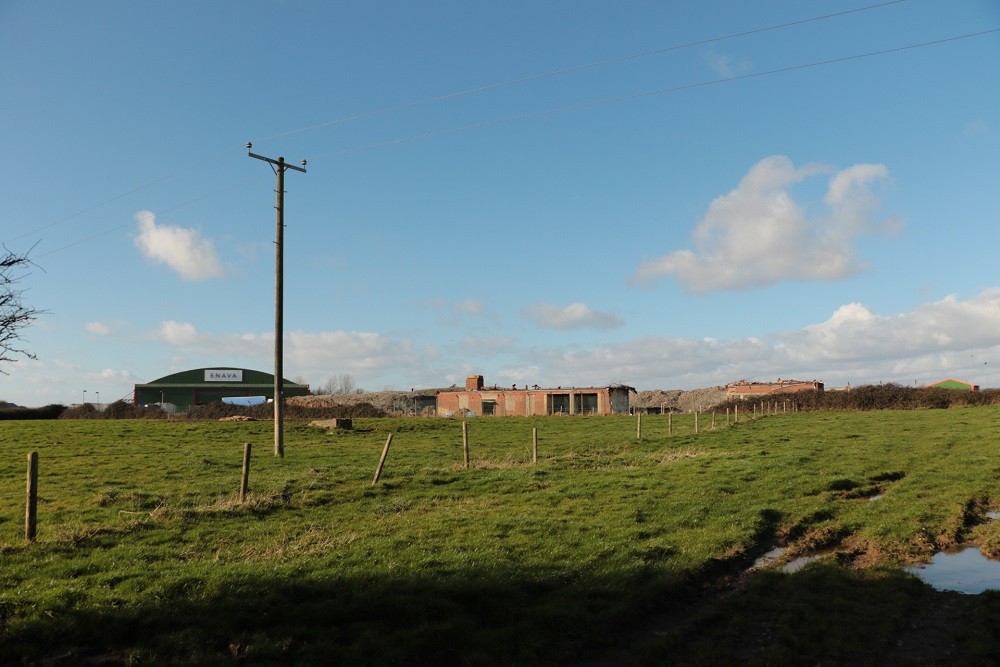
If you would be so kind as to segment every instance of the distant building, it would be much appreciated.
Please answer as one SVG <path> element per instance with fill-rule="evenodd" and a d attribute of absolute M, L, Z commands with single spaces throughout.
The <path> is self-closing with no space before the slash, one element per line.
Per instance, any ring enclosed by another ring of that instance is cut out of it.
<path fill-rule="evenodd" d="M 805 391 L 824 391 L 824 382 L 814 381 L 802 381 L 778 378 L 775 382 L 754 382 L 742 380 L 726 385 L 726 399 L 743 399 L 781 393 L 791 393 Z"/>
<path fill-rule="evenodd" d="M 250 397 L 266 400 L 274 398 L 273 374 L 247 369 L 227 367 L 217 367 L 188 370 L 165 376 L 151 382 L 134 385 L 133 404 L 138 405 L 161 404 L 171 404 L 180 410 L 187 410 L 190 406 L 222 401 L 223 398 Z M 295 383 L 285 379 L 282 388 L 285 398 L 310 394 L 308 385 Z"/>
<path fill-rule="evenodd" d="M 465 389 L 445 390 L 437 395 L 437 414 L 442 416 L 468 414 L 487 416 L 535 416 L 561 414 L 570 415 L 593 415 L 628 414 L 630 394 L 636 392 L 635 388 L 620 384 L 603 387 L 543 388 L 536 386 L 530 388 L 526 385 L 520 389 L 515 385 L 509 388 L 485 387 L 481 374 L 467 377 Z"/>
<path fill-rule="evenodd" d="M 924 386 L 928 388 L 938 388 L 953 389 L 965 391 L 979 391 L 980 387 L 971 383 L 951 378 L 947 378 Z"/>

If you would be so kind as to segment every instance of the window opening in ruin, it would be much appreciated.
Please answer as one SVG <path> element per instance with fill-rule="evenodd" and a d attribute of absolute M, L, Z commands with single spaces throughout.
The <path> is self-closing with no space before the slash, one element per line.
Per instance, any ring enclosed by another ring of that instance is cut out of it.
<path fill-rule="evenodd" d="M 570 397 L 568 393 L 566 394 L 552 394 L 548 395 L 547 400 L 548 414 L 570 414 Z"/>
<path fill-rule="evenodd" d="M 584 394 L 575 394 L 575 414 L 597 414 L 598 408 L 598 395 L 595 393 L 588 393 Z"/>

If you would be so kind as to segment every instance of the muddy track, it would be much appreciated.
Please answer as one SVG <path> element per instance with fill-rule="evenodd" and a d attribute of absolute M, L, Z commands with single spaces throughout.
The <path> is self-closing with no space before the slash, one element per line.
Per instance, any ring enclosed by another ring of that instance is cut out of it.
<path fill-rule="evenodd" d="M 742 595 L 752 588 L 756 577 L 782 570 L 796 578 L 786 566 L 795 560 L 820 558 L 833 566 L 830 577 L 852 580 L 851 572 L 883 567 L 890 554 L 880 552 L 876 546 L 857 540 L 847 528 L 815 525 L 833 517 L 816 515 L 781 530 L 778 512 L 763 515 L 749 551 L 711 562 L 676 591 L 670 591 L 669 600 L 605 644 L 611 647 L 573 663 L 592 667 L 625 667 L 660 663 L 655 650 L 671 643 L 676 651 L 683 651 L 690 639 L 719 625 L 727 615 L 753 609 L 753 593 Z M 971 595 L 937 590 L 901 574 L 889 582 L 901 601 L 890 639 L 870 648 L 877 654 L 877 664 L 912 664 L 929 665 L 982 664 L 982 655 L 995 655 L 1000 664 L 1000 592 Z M 747 664 L 764 660 L 780 631 L 779 622 L 762 615 L 743 622 L 741 635 L 729 642 L 728 651 L 735 641 Z M 935 550 L 963 543 L 975 527 L 991 519 L 989 497 L 970 498 L 957 518 L 955 530 L 933 541 L 921 542 L 921 550 Z M 868 479 L 868 484 L 888 485 L 904 477 L 902 473 L 888 473 Z M 779 544 L 781 553 L 769 560 L 754 561 Z M 843 656 L 827 656 L 831 663 L 842 664 Z M 867 485 L 857 484 L 841 492 Z"/>

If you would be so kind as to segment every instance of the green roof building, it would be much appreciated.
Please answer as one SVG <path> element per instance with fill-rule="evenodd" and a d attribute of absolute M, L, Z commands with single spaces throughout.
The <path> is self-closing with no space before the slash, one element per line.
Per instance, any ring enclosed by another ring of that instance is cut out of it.
<path fill-rule="evenodd" d="M 272 400 L 274 393 L 274 374 L 254 370 L 228 367 L 216 367 L 188 370 L 165 376 L 151 382 L 134 385 L 133 404 L 138 405 L 166 404 L 175 406 L 179 410 L 186 410 L 191 406 L 217 402 L 224 398 L 257 396 Z M 309 395 L 309 385 L 294 383 L 284 378 L 283 391 L 285 397 Z"/>
<path fill-rule="evenodd" d="M 955 389 L 965 391 L 978 391 L 980 386 L 970 383 L 952 378 L 948 378 L 937 382 L 926 385 L 925 386 L 929 388 L 936 388 Z"/>

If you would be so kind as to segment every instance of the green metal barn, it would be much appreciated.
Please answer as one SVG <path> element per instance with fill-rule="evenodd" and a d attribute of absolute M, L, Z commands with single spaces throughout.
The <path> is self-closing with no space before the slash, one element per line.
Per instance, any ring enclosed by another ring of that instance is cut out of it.
<path fill-rule="evenodd" d="M 972 383 L 952 378 L 948 378 L 924 386 L 931 387 L 969 391 L 979 391 L 980 387 Z"/>
<path fill-rule="evenodd" d="M 151 382 L 135 385 L 133 399 L 135 405 L 163 404 L 176 406 L 177 410 L 187 410 L 190 406 L 218 402 L 225 398 L 258 396 L 273 400 L 274 374 L 254 370 L 228 367 L 217 367 L 188 370 L 165 376 Z M 283 379 L 283 392 L 286 397 L 309 395 L 309 385 L 296 383 Z"/>

